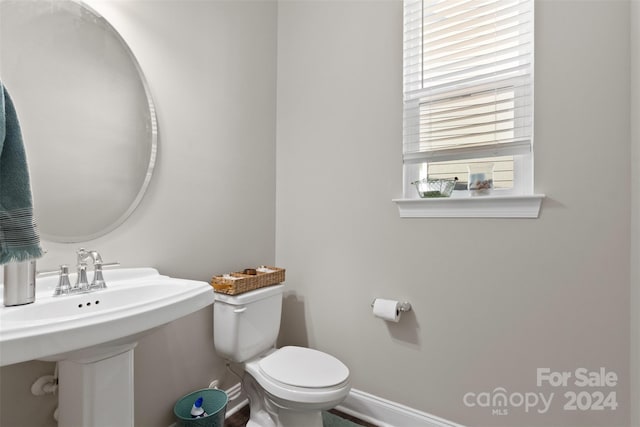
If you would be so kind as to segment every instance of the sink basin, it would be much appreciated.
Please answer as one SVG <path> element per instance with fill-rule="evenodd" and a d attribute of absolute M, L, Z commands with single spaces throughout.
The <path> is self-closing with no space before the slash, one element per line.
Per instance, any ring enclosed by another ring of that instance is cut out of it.
<path fill-rule="evenodd" d="M 92 357 L 137 341 L 141 335 L 157 327 L 194 312 L 213 303 L 214 293 L 210 285 L 205 282 L 173 278 L 159 274 L 157 270 L 150 268 L 129 268 L 103 271 L 107 289 L 76 295 L 53 297 L 53 291 L 59 279 L 55 276 L 38 279 L 36 283 L 36 301 L 29 305 L 0 308 L 0 366 L 37 359 L 54 361 L 83 358 Z M 69 277 L 73 284 L 75 277 Z"/>
<path fill-rule="evenodd" d="M 36 302 L 24 306 L 4 307 L 0 299 L 0 366 L 32 360 L 58 361 L 60 383 L 58 391 L 59 427 L 93 426 L 98 427 L 134 427 L 133 352 L 139 338 L 153 329 L 204 308 L 214 302 L 213 288 L 206 282 L 173 278 L 159 274 L 157 270 L 150 268 L 131 268 L 103 271 L 107 288 L 89 293 L 52 297 L 58 281 L 58 277 L 39 278 L 36 282 Z M 71 275 L 70 282 L 75 283 L 75 275 Z"/>

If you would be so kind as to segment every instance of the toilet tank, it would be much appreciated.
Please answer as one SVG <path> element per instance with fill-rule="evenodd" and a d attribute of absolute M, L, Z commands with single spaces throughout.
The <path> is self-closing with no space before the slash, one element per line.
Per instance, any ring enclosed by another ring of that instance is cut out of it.
<path fill-rule="evenodd" d="M 221 357 L 234 362 L 245 362 L 267 351 L 275 346 L 280 327 L 283 291 L 284 285 L 280 284 L 263 288 L 233 296 L 219 293 L 215 294 L 213 313 L 214 344 L 216 351 Z"/>

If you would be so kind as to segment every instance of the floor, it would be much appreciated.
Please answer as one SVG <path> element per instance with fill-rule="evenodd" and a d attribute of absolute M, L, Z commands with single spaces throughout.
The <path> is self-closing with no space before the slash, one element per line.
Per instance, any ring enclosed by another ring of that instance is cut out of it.
<path fill-rule="evenodd" d="M 224 427 L 245 427 L 247 422 L 249 419 L 249 407 L 248 405 L 243 408 L 225 420 L 225 424 Z M 328 412 L 346 419 L 358 425 L 368 427 L 377 427 L 376 425 L 366 422 L 339 411 L 333 409 Z"/>

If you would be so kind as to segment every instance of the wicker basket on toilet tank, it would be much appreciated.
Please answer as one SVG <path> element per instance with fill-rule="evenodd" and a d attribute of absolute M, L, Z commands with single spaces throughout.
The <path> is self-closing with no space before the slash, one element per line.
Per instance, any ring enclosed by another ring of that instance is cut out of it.
<path fill-rule="evenodd" d="M 242 272 L 236 272 L 225 275 L 219 275 L 213 276 L 210 282 L 216 292 L 232 295 L 236 295 L 260 288 L 273 285 L 284 282 L 285 278 L 285 269 L 276 267 L 263 267 L 255 269 L 246 269 Z"/>

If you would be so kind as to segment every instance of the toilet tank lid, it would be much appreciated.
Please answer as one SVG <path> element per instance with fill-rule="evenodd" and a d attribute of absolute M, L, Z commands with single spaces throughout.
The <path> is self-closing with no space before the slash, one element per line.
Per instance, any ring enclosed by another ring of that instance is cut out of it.
<path fill-rule="evenodd" d="M 259 361 L 259 367 L 265 374 L 282 383 L 293 386 L 308 388 L 322 388 L 338 385 L 346 381 L 349 377 L 349 369 L 338 359 L 328 354 L 313 349 L 291 346 L 283 347 Z"/>
<path fill-rule="evenodd" d="M 215 302 L 220 301 L 232 305 L 244 305 L 253 302 L 278 294 L 282 294 L 284 286 L 283 284 L 279 284 L 261 288 L 236 295 L 231 295 L 215 292 Z"/>

